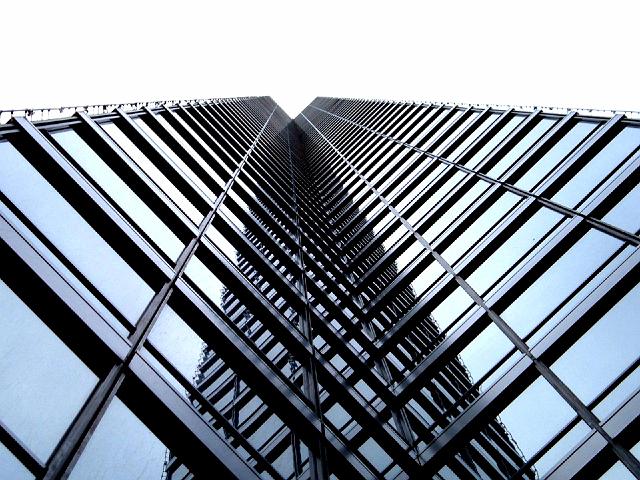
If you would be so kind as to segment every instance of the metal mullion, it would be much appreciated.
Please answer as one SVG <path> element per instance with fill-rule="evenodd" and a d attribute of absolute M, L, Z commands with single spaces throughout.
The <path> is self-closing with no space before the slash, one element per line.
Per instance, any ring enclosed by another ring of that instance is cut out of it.
<path fill-rule="evenodd" d="M 173 274 L 157 292 L 147 306 L 136 323 L 136 329 L 130 337 L 131 348 L 121 363 L 114 366 L 108 376 L 98 385 L 90 401 L 84 405 L 78 417 L 68 431 L 65 439 L 52 454 L 43 480 L 52 480 L 65 476 L 68 469 L 73 467 L 93 430 L 104 414 L 116 392 L 123 380 L 130 362 L 146 338 L 150 329 L 161 310 L 166 304 L 176 282 L 196 248 L 215 212 L 243 165 L 241 164 L 210 211 L 201 222 L 197 236 L 187 245 L 177 260 Z M 250 149 L 244 158 L 250 154 Z"/>
<path fill-rule="evenodd" d="M 161 172 L 164 176 L 174 184 L 178 189 L 197 209 L 201 213 L 208 211 L 211 207 L 213 199 L 209 199 L 207 194 L 200 189 L 161 148 L 154 143 L 141 128 L 138 124 L 133 121 L 124 111 L 117 109 L 120 118 L 114 122 L 122 131 L 134 144 Z"/>
<path fill-rule="evenodd" d="M 84 112 L 78 112 L 77 115 L 81 123 L 76 131 L 97 154 L 103 158 L 108 164 L 136 193 L 154 211 L 159 213 L 159 217 L 164 221 L 179 238 L 184 237 L 187 233 L 192 234 L 196 231 L 193 223 L 173 200 L 152 180 L 142 170 L 97 123 Z M 117 162 L 110 161 L 113 157 Z"/>
<path fill-rule="evenodd" d="M 431 247 L 429 243 L 420 236 L 405 220 L 404 223 L 430 252 L 446 271 L 454 276 L 455 280 L 472 299 L 476 305 L 479 305 L 489 316 L 491 320 L 509 339 L 525 357 L 530 359 L 540 373 L 552 386 L 556 391 L 583 419 L 588 424 L 595 428 L 599 428 L 598 422 L 594 415 L 590 412 L 566 386 L 550 369 L 533 357 L 529 348 L 525 343 L 501 317 L 495 313 L 464 279 L 457 275 L 450 265 Z M 396 216 L 401 218 L 399 214 L 393 207 L 389 206 Z M 493 300 L 496 296 L 492 296 L 492 303 L 495 304 Z M 381 201 L 386 201 L 382 197 Z M 459 419 L 457 423 L 461 423 Z M 601 432 L 606 437 L 606 434 Z"/>
<path fill-rule="evenodd" d="M 311 360 L 306 367 L 303 363 L 303 387 L 306 395 L 311 402 L 321 422 L 323 431 L 324 427 L 323 413 L 321 408 L 315 364 L 317 360 L 317 354 L 313 339 L 313 328 L 310 317 L 310 304 L 307 289 L 307 278 L 300 226 L 300 218 L 297 203 L 297 184 L 293 169 L 293 162 L 291 151 L 289 127 L 287 130 L 288 157 L 291 175 L 290 175 L 292 195 L 294 202 L 294 213 L 297 232 L 295 236 L 298 250 L 295 256 L 300 274 L 295 284 L 300 290 L 304 299 L 304 308 L 298 311 L 298 321 L 301 325 L 307 344 L 311 351 Z M 326 454 L 321 443 L 317 448 L 317 455 L 309 455 L 309 469 L 313 480 L 326 480 L 329 475 Z M 298 465 L 294 465 L 294 471 L 298 471 Z M 293 444 L 292 448 L 300 448 Z"/>
<path fill-rule="evenodd" d="M 538 195 L 550 198 L 554 194 L 562 187 L 557 181 L 566 175 L 573 165 L 577 164 L 585 158 L 589 160 L 607 144 L 612 140 L 620 126 L 621 120 L 625 117 L 618 113 L 594 132 L 572 153 L 551 172 L 534 191 Z"/>
<path fill-rule="evenodd" d="M 260 129 L 259 127 L 254 129 L 253 122 L 253 115 L 249 112 L 232 119 L 227 115 L 225 104 L 214 106 L 204 105 L 202 109 L 203 116 L 207 117 L 212 124 L 217 125 L 219 131 L 230 143 L 233 139 L 242 149 L 246 149 L 251 143 L 251 139 L 255 136 Z M 269 127 L 267 127 L 263 133 L 263 138 L 268 138 L 269 134 Z M 237 135 L 231 135 L 232 130 Z"/>
<path fill-rule="evenodd" d="M 203 114 L 197 107 L 192 106 L 185 108 L 181 106 L 176 112 L 194 130 L 198 133 L 198 128 L 207 133 L 210 138 L 215 139 L 216 144 L 220 145 L 225 153 L 221 158 L 230 160 L 234 163 L 228 165 L 231 171 L 235 170 L 242 159 L 241 149 L 239 145 L 235 145 L 229 142 L 225 136 L 221 135 L 217 129 Z M 209 146 L 215 150 L 214 145 Z"/>
<path fill-rule="evenodd" d="M 430 151 L 439 148 L 448 139 L 450 144 L 456 138 L 450 139 L 449 137 L 470 118 L 474 108 L 470 107 L 464 108 L 455 106 L 453 111 L 459 111 L 461 112 L 449 126 L 442 131 L 437 137 L 432 139 L 428 144 L 424 146 L 424 149 Z"/>
<path fill-rule="evenodd" d="M 209 147 L 214 154 L 220 157 L 227 156 L 226 152 L 217 144 L 216 148 L 212 148 L 200 135 L 195 129 L 191 128 L 185 121 L 180 119 L 172 110 L 166 109 L 158 113 L 202 158 L 220 177 L 224 181 L 230 177 L 233 171 L 227 165 L 223 160 L 217 160 L 205 146 Z M 209 136 L 211 141 L 215 141 Z"/>
<path fill-rule="evenodd" d="M 143 268 L 140 263 L 149 262 L 148 267 L 153 266 L 157 272 L 168 273 L 169 267 L 162 257 L 144 239 L 93 186 L 89 181 L 84 178 L 35 126 L 23 118 L 19 117 L 14 119 L 24 137 L 14 139 L 27 144 L 23 145 L 31 152 L 37 152 L 39 158 L 43 155 L 51 161 L 51 165 L 46 166 L 40 163 L 41 168 L 55 168 L 56 172 L 45 177 L 48 181 L 52 178 L 59 180 L 52 186 L 66 199 L 91 227 L 95 229 L 104 238 L 111 239 L 108 243 L 112 246 L 114 239 L 116 245 L 123 241 L 134 244 L 137 250 L 146 253 L 144 261 L 126 249 L 120 248 L 116 250 L 121 257 L 127 258 L 130 265 L 135 265 L 134 270 L 139 273 Z M 107 231 L 107 227 L 114 223 L 118 229 Z M 79 199 L 85 200 L 90 198 L 90 203 L 78 202 Z M 148 272 L 141 277 L 151 278 Z M 66 188 L 61 188 L 61 181 Z"/>
<path fill-rule="evenodd" d="M 453 166 L 456 169 L 472 175 L 493 184 L 499 184 L 509 191 L 517 194 L 523 197 L 533 198 L 539 203 L 563 214 L 572 216 L 585 217 L 583 214 L 573 209 L 544 198 L 537 194 L 518 188 L 504 180 L 498 180 L 452 161 L 446 159 L 438 155 L 427 152 L 421 152 L 428 156 L 444 164 Z M 563 129 L 569 120 L 573 118 L 574 114 L 570 114 L 556 125 L 535 144 L 535 148 L 528 151 L 510 170 L 515 171 L 526 159 L 530 158 L 553 138 L 559 131 Z M 597 219 L 589 218 L 590 222 L 597 228 L 635 245 L 640 244 L 640 237 L 608 225 Z M 585 144 L 572 154 L 572 157 L 579 155 L 587 149 L 597 140 L 594 133 L 587 145 Z M 544 185 L 548 185 L 552 178 L 548 178 L 539 188 L 540 190 Z M 502 177 L 506 177 L 509 174 L 505 173 Z M 394 139 L 388 139 L 392 141 L 397 141 Z M 614 124 L 620 121 L 616 120 Z M 413 148 L 408 145 L 407 148 Z M 496 124 L 497 120 L 492 125 Z"/>
<path fill-rule="evenodd" d="M 230 134 L 228 127 L 229 125 L 225 118 L 222 118 L 218 113 L 221 107 L 217 107 L 201 106 L 197 104 L 191 104 L 208 122 L 225 141 L 231 145 L 234 145 L 237 150 L 241 151 L 250 145 L 250 133 L 246 127 L 242 124 L 242 119 L 236 119 L 233 126 L 237 133 L 235 136 Z"/>
<path fill-rule="evenodd" d="M 158 120 L 155 114 L 147 109 L 147 116 L 141 117 L 153 132 L 160 137 L 163 142 L 167 144 L 186 165 L 214 192 L 218 196 L 224 186 L 217 183 L 210 173 L 206 171 L 198 161 L 179 143 L 177 139 L 170 134 Z M 224 176 L 218 175 L 224 183 Z"/>
<path fill-rule="evenodd" d="M 313 448 L 318 438 L 329 448 L 335 460 L 339 461 L 340 471 L 359 478 L 375 478 L 374 474 L 351 453 L 337 436 L 329 430 L 322 429 L 320 421 L 311 408 L 262 358 L 253 351 L 254 347 L 243 339 L 239 333 L 224 321 L 213 309 L 182 283 L 177 286 L 204 317 L 209 320 L 207 328 L 211 333 L 203 331 L 201 336 L 212 345 L 220 345 L 227 354 L 228 358 L 224 359 L 227 364 L 236 364 L 254 383 L 254 389 L 263 393 L 264 398 L 272 399 L 268 406 L 287 424 L 299 426 L 297 432 L 309 447 Z M 294 344 L 300 347 L 294 351 L 302 349 L 308 357 L 311 353 L 304 348 L 302 338 L 296 338 Z M 273 317 L 273 326 L 284 325 L 277 317 Z M 302 335 L 291 330 L 289 331 L 297 337 Z M 292 345 L 288 340 L 284 346 L 291 351 L 287 344 Z M 271 311 L 268 307 L 265 312 Z M 286 328 L 293 329 L 292 325 Z"/>
<path fill-rule="evenodd" d="M 195 407 L 199 414 L 201 409 L 211 414 L 217 424 L 221 424 L 221 428 L 226 432 L 231 432 L 230 436 L 244 448 L 255 461 L 257 465 L 266 470 L 273 478 L 279 478 L 280 476 L 270 462 L 266 461 L 256 448 L 241 434 L 215 405 L 205 397 L 201 391 L 192 384 L 187 381 L 177 369 L 154 348 L 152 344 L 145 346 L 152 355 L 180 384 L 188 393 L 192 400 L 194 399 L 202 405 Z M 147 362 L 142 356 L 143 361 Z"/>
<path fill-rule="evenodd" d="M 430 116 L 435 110 L 433 104 L 423 105 L 425 104 L 415 104 L 419 109 L 416 115 L 413 117 L 411 122 L 405 126 L 405 128 L 397 133 L 398 138 L 404 141 L 411 135 L 413 135 L 414 130 L 419 131 L 421 126 L 428 123 Z"/>
<path fill-rule="evenodd" d="M 435 124 L 431 125 L 428 129 L 425 136 L 422 137 L 414 146 L 426 151 L 432 147 L 439 137 L 432 138 L 434 134 L 441 130 L 450 120 L 456 117 L 456 114 L 459 110 L 456 105 L 451 105 L 446 111 L 444 115 L 438 117 Z M 376 130 L 376 132 L 390 138 L 396 138 L 381 131 Z"/>
<path fill-rule="evenodd" d="M 401 134 L 413 121 L 414 117 L 420 112 L 420 108 L 414 104 L 406 104 L 407 108 L 403 111 L 405 112 L 401 118 L 401 121 L 397 124 L 395 128 L 389 132 L 389 136 L 397 136 Z"/>

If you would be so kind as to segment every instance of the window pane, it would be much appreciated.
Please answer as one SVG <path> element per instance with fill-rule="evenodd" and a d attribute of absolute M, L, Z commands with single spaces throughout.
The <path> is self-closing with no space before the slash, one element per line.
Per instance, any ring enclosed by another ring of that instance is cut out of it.
<path fill-rule="evenodd" d="M 569 180 L 565 186 L 552 197 L 553 200 L 564 205 L 572 207 L 576 206 L 582 198 L 590 192 L 599 182 L 622 162 L 632 152 L 640 145 L 640 128 L 631 127 L 627 127 L 599 152 L 576 174 Z"/>
<path fill-rule="evenodd" d="M 562 215 L 545 208 L 535 214 L 498 248 L 491 255 L 479 268 L 468 277 L 468 282 L 481 295 L 496 281 L 503 275 L 537 242 L 556 224 L 562 219 Z"/>
<path fill-rule="evenodd" d="M 476 221 L 461 233 L 450 246 L 441 254 L 449 264 L 454 264 L 462 255 L 466 251 L 476 242 L 483 237 L 495 223 L 512 208 L 517 204 L 521 197 L 508 192 L 502 195 L 499 199 L 478 217 Z"/>
<path fill-rule="evenodd" d="M 625 197 L 602 218 L 605 222 L 625 230 L 632 233 L 637 233 L 640 228 L 640 208 L 637 207 L 640 205 L 640 184 L 634 187 Z"/>
<path fill-rule="evenodd" d="M 116 396 L 111 403 L 89 441 L 73 470 L 69 478 L 73 480 L 98 479 L 120 479 L 157 480 L 163 478 L 165 458 L 168 452 L 166 448 L 154 435 Z"/>
<path fill-rule="evenodd" d="M 602 264 L 623 243 L 610 236 L 594 230 L 590 230 L 544 273 L 519 297 L 503 312 L 502 316 L 521 337 L 525 336 L 535 327 Z"/>
<path fill-rule="evenodd" d="M 84 141 L 75 131 L 69 130 L 52 134 L 55 139 L 95 181 L 132 219 L 158 246 L 168 257 L 175 261 L 185 246 L 176 236 L 157 216 L 129 187 Z"/>
<path fill-rule="evenodd" d="M 43 461 L 47 459 L 97 383 L 97 377 L 4 283 L 0 282 L 0 420 Z"/>
<path fill-rule="evenodd" d="M 9 480 L 30 480 L 35 478 L 28 470 L 4 445 L 0 443 L 0 473 L 2 474 L 2 478 Z"/>
<path fill-rule="evenodd" d="M 531 458 L 545 443 L 553 438 L 575 415 L 573 410 L 543 378 L 538 378 L 498 416 L 527 460 Z"/>
<path fill-rule="evenodd" d="M 492 177 L 497 178 L 505 171 L 527 150 L 555 123 L 554 119 L 545 118 L 540 121 L 529 133 L 525 135 L 523 139 L 507 153 L 489 170 L 487 174 Z"/>
<path fill-rule="evenodd" d="M 552 369 L 574 392 L 585 404 L 589 403 L 611 382 L 631 364 L 640 355 L 640 322 L 635 321 L 635 317 L 640 309 L 640 286 L 636 286 L 593 326 L 552 365 Z"/>
<path fill-rule="evenodd" d="M 104 130 L 113 138 L 129 157 L 133 159 L 138 165 L 176 204 L 197 226 L 204 217 L 171 181 L 167 179 L 164 175 L 136 146 L 114 123 L 106 123 L 101 125 Z"/>
<path fill-rule="evenodd" d="M 507 124 L 498 132 L 492 135 L 485 144 L 471 159 L 466 162 L 466 167 L 473 168 L 479 163 L 514 129 L 521 123 L 524 118 L 523 116 L 515 116 L 509 120 Z"/>
<path fill-rule="evenodd" d="M 590 133 L 596 128 L 597 124 L 590 122 L 580 122 L 575 125 L 540 159 L 514 184 L 520 188 L 530 190 L 544 177 L 571 151 Z"/>
<path fill-rule="evenodd" d="M 7 142 L 2 142 L 0 146 L 0 189 L 111 303 L 122 312 L 131 323 L 135 323 L 153 295 L 153 291 L 137 274 L 85 221 L 15 148 Z"/>

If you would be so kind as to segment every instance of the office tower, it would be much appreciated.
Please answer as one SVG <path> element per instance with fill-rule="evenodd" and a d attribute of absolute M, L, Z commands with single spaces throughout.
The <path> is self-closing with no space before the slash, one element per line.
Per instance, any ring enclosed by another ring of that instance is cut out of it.
<path fill-rule="evenodd" d="M 318 98 L 293 121 L 269 98 L 255 97 L 2 113 L 0 132 L 0 296 L 0 478 L 143 479 L 234 478 L 395 478 L 477 479 L 510 478 L 640 478 L 639 284 L 640 126 L 634 114 Z"/>

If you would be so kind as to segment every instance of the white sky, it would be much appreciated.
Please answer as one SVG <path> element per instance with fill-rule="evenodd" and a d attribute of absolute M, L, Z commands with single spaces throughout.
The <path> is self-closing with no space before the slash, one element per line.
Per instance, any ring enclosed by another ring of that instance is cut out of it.
<path fill-rule="evenodd" d="M 219 2 L 113 0 L 109 1 L 4 2 L 0 9 L 0 108 L 43 107 L 83 104 L 118 103 L 148 100 L 256 95 L 271 95 L 291 115 L 295 115 L 316 96 L 332 96 L 640 110 L 637 1 L 575 2 L 562 1 L 510 2 L 409 1 L 381 2 L 372 1 L 324 0 L 316 2 L 283 0 L 277 2 L 240 0 Z"/>

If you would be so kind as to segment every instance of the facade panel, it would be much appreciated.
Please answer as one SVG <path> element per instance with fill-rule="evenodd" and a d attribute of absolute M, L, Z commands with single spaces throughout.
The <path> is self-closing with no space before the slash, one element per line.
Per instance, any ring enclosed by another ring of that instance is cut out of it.
<path fill-rule="evenodd" d="M 221 477 L 248 479 L 434 478 L 439 479 L 640 478 L 639 445 L 640 394 L 639 263 L 640 122 L 618 114 L 601 116 L 476 106 L 317 98 L 293 121 L 268 97 L 128 105 L 75 112 L 71 117 L 43 120 L 44 112 L 17 116 L 0 129 L 0 297 L 0 472 L 7 478 L 106 478 L 181 479 Z"/>

